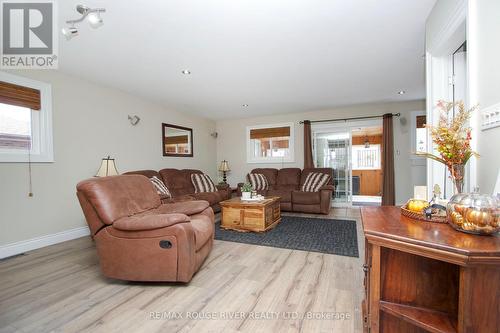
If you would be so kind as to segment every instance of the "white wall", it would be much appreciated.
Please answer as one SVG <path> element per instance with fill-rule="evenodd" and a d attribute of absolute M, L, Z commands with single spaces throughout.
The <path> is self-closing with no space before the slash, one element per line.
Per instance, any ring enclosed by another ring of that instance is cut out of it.
<path fill-rule="evenodd" d="M 396 117 L 394 123 L 396 198 L 396 203 L 403 203 L 413 195 L 413 185 L 425 185 L 425 167 L 412 167 L 411 163 L 410 112 L 425 110 L 425 101 L 417 101 L 379 104 L 372 104 L 352 106 L 328 110 L 314 111 L 303 113 L 294 113 L 260 117 L 217 121 L 217 131 L 219 135 L 217 142 L 217 161 L 225 159 L 230 163 L 231 171 L 228 175 L 228 182 L 233 186 L 244 180 L 247 173 L 254 168 L 261 167 L 272 167 L 276 168 L 289 167 L 298 167 L 303 168 L 303 126 L 298 122 L 305 119 L 315 120 L 373 115 L 378 115 L 390 112 L 394 113 L 401 112 L 407 121 L 404 127 Z M 252 125 L 271 124 L 283 122 L 295 122 L 295 162 L 280 164 L 246 164 L 246 144 L 245 140 L 246 127 Z"/>
<path fill-rule="evenodd" d="M 477 97 L 477 101 L 483 109 L 500 102 L 500 1 L 496 0 L 477 0 L 471 5 L 475 6 L 471 9 L 469 21 L 476 26 L 471 29 L 469 38 L 474 40 L 470 52 L 474 52 L 473 58 L 475 71 L 471 73 L 474 93 Z M 481 191 L 485 193 L 492 193 L 500 167 L 500 127 L 484 131 L 477 131 L 478 139 L 478 151 L 482 157 L 478 160 L 478 185 Z"/>
<path fill-rule="evenodd" d="M 52 84 L 54 141 L 55 163 L 40 163 L 32 165 L 34 197 L 28 198 L 28 165 L 23 163 L 0 163 L 0 246 L 6 244 L 64 231 L 86 225 L 75 194 L 75 187 L 78 181 L 91 177 L 95 174 L 102 158 L 109 154 L 116 159 L 117 166 L 120 172 L 141 169 L 159 169 L 168 167 L 181 168 L 195 168 L 203 170 L 212 176 L 216 177 L 216 140 L 209 135 L 215 130 L 215 122 L 170 110 L 117 90 L 94 84 L 53 71 L 25 71 L 12 74 L 25 76 Z M 163 157 L 161 147 L 161 122 L 180 125 L 193 128 L 194 138 L 194 158 Z M 138 126 L 131 126 L 127 118 L 128 114 L 135 114 L 142 118 Z"/>

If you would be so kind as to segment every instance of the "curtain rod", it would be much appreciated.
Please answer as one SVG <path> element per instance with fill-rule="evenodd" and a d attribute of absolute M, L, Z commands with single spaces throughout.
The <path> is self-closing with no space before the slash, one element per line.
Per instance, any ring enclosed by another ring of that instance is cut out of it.
<path fill-rule="evenodd" d="M 332 122 L 339 121 L 357 120 L 364 119 L 381 118 L 384 116 L 382 115 L 378 115 L 376 116 L 369 116 L 361 117 L 341 118 L 336 119 L 320 120 L 311 120 L 310 123 Z M 392 116 L 398 117 L 402 114 L 398 113 L 394 113 L 396 114 L 392 114 Z M 300 124 L 302 124 L 306 121 L 300 121 Z"/>

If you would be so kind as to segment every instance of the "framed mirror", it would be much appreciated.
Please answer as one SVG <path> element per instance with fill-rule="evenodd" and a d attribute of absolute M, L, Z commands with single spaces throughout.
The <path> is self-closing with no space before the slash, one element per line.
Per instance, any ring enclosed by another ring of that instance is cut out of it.
<path fill-rule="evenodd" d="M 162 123 L 162 138 L 163 156 L 184 157 L 193 157 L 193 142 L 192 129 L 180 126 Z"/>

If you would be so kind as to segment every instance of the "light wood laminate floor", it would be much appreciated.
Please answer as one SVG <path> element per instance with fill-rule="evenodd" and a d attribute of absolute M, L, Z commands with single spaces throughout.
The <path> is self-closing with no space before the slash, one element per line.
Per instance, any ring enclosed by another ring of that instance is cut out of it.
<path fill-rule="evenodd" d="M 0 332 L 256 332 L 362 332 L 361 308 L 363 278 L 361 266 L 364 252 L 364 239 L 362 235 L 359 208 L 337 208 L 332 211 L 331 217 L 357 220 L 360 258 L 354 258 L 310 252 L 217 241 L 212 252 L 200 270 L 189 284 L 157 283 L 129 283 L 104 278 L 100 273 L 94 245 L 89 236 L 29 252 L 23 255 L 0 261 Z M 309 215 L 284 213 L 284 215 Z"/>

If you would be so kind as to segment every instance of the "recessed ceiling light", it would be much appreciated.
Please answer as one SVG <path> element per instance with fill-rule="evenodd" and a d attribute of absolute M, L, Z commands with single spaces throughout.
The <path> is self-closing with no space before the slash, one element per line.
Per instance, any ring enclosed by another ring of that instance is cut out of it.
<path fill-rule="evenodd" d="M 397 93 L 400 95 L 404 95 L 406 92 L 403 90 L 402 90 Z"/>
<path fill-rule="evenodd" d="M 246 104 L 241 105 L 244 107 L 248 107 L 250 105 Z"/>
<path fill-rule="evenodd" d="M 189 75 L 191 74 L 191 71 L 190 71 L 186 69 L 182 71 L 182 74 Z"/>

